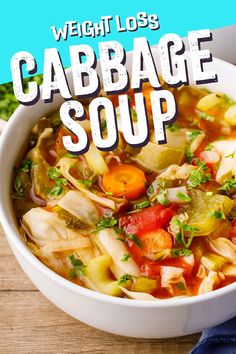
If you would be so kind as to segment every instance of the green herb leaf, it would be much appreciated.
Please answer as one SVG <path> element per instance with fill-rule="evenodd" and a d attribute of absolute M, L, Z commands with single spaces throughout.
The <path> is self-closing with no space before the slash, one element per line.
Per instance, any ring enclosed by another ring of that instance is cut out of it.
<path fill-rule="evenodd" d="M 116 227 L 113 227 L 114 230 L 118 235 L 125 232 L 124 231 L 122 228 L 118 227 L 114 226 Z"/>
<path fill-rule="evenodd" d="M 187 132 L 187 136 L 190 142 L 190 143 L 194 141 L 201 133 L 199 130 L 195 130 Z"/>
<path fill-rule="evenodd" d="M 192 251 L 188 249 L 184 248 L 178 249 L 180 248 L 175 248 L 171 250 L 171 256 L 174 257 L 178 257 L 187 256 L 192 254 Z"/>
<path fill-rule="evenodd" d="M 150 196 L 154 193 L 154 188 L 152 184 L 151 184 L 148 189 L 147 191 L 147 195 Z"/>
<path fill-rule="evenodd" d="M 132 275 L 126 274 L 124 275 L 123 276 L 119 278 L 118 283 L 118 285 L 122 286 L 123 285 L 128 282 L 128 281 L 133 279 Z"/>
<path fill-rule="evenodd" d="M 176 195 L 176 196 L 186 202 L 190 202 L 191 200 L 191 198 L 187 195 L 181 192 L 178 192 Z"/>
<path fill-rule="evenodd" d="M 173 132 L 178 131 L 180 130 L 180 126 L 176 123 L 171 124 L 167 125 L 167 127 L 166 127 L 169 131 Z"/>
<path fill-rule="evenodd" d="M 206 113 L 197 111 L 197 114 L 199 118 L 205 120 L 213 122 L 215 121 L 215 117 L 207 114 Z"/>
<path fill-rule="evenodd" d="M 101 122 L 101 129 L 103 133 L 107 128 L 107 123 L 105 119 L 104 118 Z"/>
<path fill-rule="evenodd" d="M 228 95 L 224 94 L 223 97 L 224 101 L 230 106 L 234 105 L 235 103 Z"/>
<path fill-rule="evenodd" d="M 97 225 L 96 232 L 98 232 L 106 228 L 112 228 L 117 225 L 118 221 L 115 217 L 111 216 L 112 217 L 108 217 L 102 218 L 100 219 Z"/>
<path fill-rule="evenodd" d="M 211 143 L 210 143 L 205 147 L 205 151 L 211 151 L 214 147 L 215 146 Z"/>
<path fill-rule="evenodd" d="M 226 180 L 223 185 L 218 189 L 221 190 L 222 190 L 226 192 L 227 193 L 228 193 L 232 190 L 230 189 L 236 188 L 236 179 L 232 179 L 230 180 Z"/>
<path fill-rule="evenodd" d="M 162 188 L 161 188 L 159 192 L 156 196 L 156 198 L 158 202 L 159 203 L 165 206 L 169 204 L 169 202 L 167 198 L 167 190 Z"/>
<path fill-rule="evenodd" d="M 56 168 L 52 167 L 51 166 L 48 170 L 48 177 L 51 179 L 58 179 L 61 175 L 62 174 L 58 171 L 57 170 Z"/>
<path fill-rule="evenodd" d="M 208 211 L 207 216 L 216 218 L 217 219 L 225 219 L 225 216 L 223 212 L 219 210 L 217 211 L 218 210 L 213 210 L 209 212 Z"/>
<path fill-rule="evenodd" d="M 86 267 L 81 260 L 75 258 L 74 255 L 69 256 L 71 263 L 72 264 L 74 268 L 70 270 L 70 276 L 73 278 L 83 275 L 84 276 L 86 271 Z"/>
<path fill-rule="evenodd" d="M 30 160 L 24 160 L 21 165 L 20 169 L 24 172 L 27 172 L 25 173 L 29 172 L 33 164 L 34 163 Z"/>
<path fill-rule="evenodd" d="M 205 173 L 205 169 L 207 169 L 206 164 L 201 162 L 197 161 L 198 169 L 194 170 L 190 175 L 188 181 L 188 183 L 189 187 L 194 188 L 198 187 L 200 185 L 205 183 L 211 179 L 211 177 L 210 173 Z"/>
<path fill-rule="evenodd" d="M 91 180 L 83 179 L 82 180 L 78 180 L 78 183 L 80 183 L 84 185 L 89 188 L 92 186 L 93 182 Z"/>
<path fill-rule="evenodd" d="M 108 191 L 107 192 L 106 190 L 105 195 L 112 196 L 114 194 L 112 192 Z"/>
<path fill-rule="evenodd" d="M 148 207 L 150 204 L 151 203 L 147 200 L 145 200 L 139 203 L 134 204 L 134 209 L 142 209 Z"/>
<path fill-rule="evenodd" d="M 135 122 L 139 121 L 138 120 L 137 114 L 136 110 L 132 107 L 131 108 L 131 112 L 132 120 Z"/>
<path fill-rule="evenodd" d="M 194 155 L 191 151 L 190 144 L 187 144 L 185 148 L 185 153 L 186 161 L 189 163 L 191 163 L 192 159 L 193 159 Z"/>
<path fill-rule="evenodd" d="M 235 152 L 232 152 L 232 153 L 224 157 L 227 158 L 234 158 Z"/>
<path fill-rule="evenodd" d="M 129 240 L 133 241 L 140 249 L 142 249 L 143 245 L 141 240 L 134 234 L 128 234 L 130 235 L 126 235 L 126 239 Z"/>
<path fill-rule="evenodd" d="M 115 239 L 118 240 L 124 243 L 125 243 L 125 239 L 123 238 L 118 237 L 118 238 Z"/>
<path fill-rule="evenodd" d="M 123 262 L 129 261 L 127 260 L 132 256 L 128 253 L 125 253 L 120 260 Z"/>
<path fill-rule="evenodd" d="M 172 222 L 179 227 L 179 231 L 176 235 L 176 243 L 181 245 L 186 248 L 189 248 L 191 244 L 193 237 L 194 233 L 199 230 L 198 229 L 182 222 L 177 218 L 175 218 Z M 188 235 L 185 234 L 188 233 Z M 186 240 L 187 237 L 187 242 Z"/>
<path fill-rule="evenodd" d="M 178 282 L 180 283 L 176 283 L 176 287 L 177 289 L 182 291 L 185 290 L 186 290 L 186 288 L 183 282 Z"/>
<path fill-rule="evenodd" d="M 21 175 L 16 175 L 15 179 L 14 180 L 14 185 L 15 193 L 13 194 L 13 198 L 18 199 L 20 199 L 24 197 L 24 188 L 22 180 L 20 176 Z"/>
<path fill-rule="evenodd" d="M 48 194 L 53 197 L 55 197 L 61 195 L 63 193 L 64 189 L 62 186 L 62 185 L 66 185 L 67 184 L 67 180 L 63 178 L 58 178 L 60 179 L 55 180 L 55 186 L 50 190 Z"/>
<path fill-rule="evenodd" d="M 49 190 L 48 194 L 53 197 L 54 197 L 58 196 L 62 194 L 64 190 L 63 185 L 67 185 L 67 180 L 64 178 L 60 178 L 61 174 L 56 168 L 52 167 L 51 166 L 48 170 L 48 177 L 53 180 L 55 181 L 55 186 L 50 190 Z"/>

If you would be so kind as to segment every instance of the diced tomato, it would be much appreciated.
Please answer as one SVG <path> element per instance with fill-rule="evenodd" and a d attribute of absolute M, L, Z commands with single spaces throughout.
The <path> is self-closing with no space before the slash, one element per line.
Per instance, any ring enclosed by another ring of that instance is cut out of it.
<path fill-rule="evenodd" d="M 174 208 L 170 207 L 166 207 L 161 205 L 156 205 L 144 209 L 138 212 L 123 216 L 119 220 L 119 226 L 124 229 L 127 235 L 134 234 L 140 241 L 142 247 L 136 243 L 132 239 L 127 242 L 133 257 L 138 264 L 142 264 L 147 258 L 148 254 L 157 252 L 159 250 L 168 248 L 172 248 L 173 244 L 172 237 L 168 232 L 164 230 L 168 225 L 171 219 L 175 213 Z"/>
<path fill-rule="evenodd" d="M 169 223 L 171 219 L 175 213 L 174 208 L 170 207 L 166 207 L 161 205 L 155 205 L 157 206 L 152 206 L 144 209 L 138 212 L 123 216 L 119 220 L 119 226 L 125 230 L 126 234 L 135 234 L 138 236 L 142 235 L 142 233 L 147 233 L 147 232 L 156 230 L 160 228 L 165 228 Z"/>
<path fill-rule="evenodd" d="M 156 279 L 159 276 L 160 272 L 160 266 L 156 263 L 158 262 L 152 261 L 148 261 L 144 263 L 143 263 L 140 268 L 140 275 L 143 276 Z"/>
<path fill-rule="evenodd" d="M 207 145 L 207 141 L 204 140 L 195 152 L 194 155 L 199 158 L 199 157 L 201 153 L 202 152 L 204 151 Z"/>

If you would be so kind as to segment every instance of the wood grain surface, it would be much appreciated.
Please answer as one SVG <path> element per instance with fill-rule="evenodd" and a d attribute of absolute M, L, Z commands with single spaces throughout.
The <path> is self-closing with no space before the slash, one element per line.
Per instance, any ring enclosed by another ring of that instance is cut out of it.
<path fill-rule="evenodd" d="M 161 354 L 184 354 L 188 353 L 198 340 L 199 334 L 184 337 L 168 339 L 156 339 L 152 340 L 127 338 L 106 333 L 92 328 L 75 320 L 57 308 L 44 297 L 33 285 L 23 272 L 14 257 L 10 249 L 0 226 L 0 354 L 21 353 L 31 353 L 35 354 L 42 353 L 74 353 L 113 354 L 150 354 L 154 353 Z"/>

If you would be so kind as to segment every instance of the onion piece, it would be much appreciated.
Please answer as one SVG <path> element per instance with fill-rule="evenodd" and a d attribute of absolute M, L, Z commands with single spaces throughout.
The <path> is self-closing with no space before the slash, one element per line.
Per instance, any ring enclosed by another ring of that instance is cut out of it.
<path fill-rule="evenodd" d="M 200 160 L 201 160 L 207 163 L 211 163 L 215 164 L 219 162 L 220 160 L 220 155 L 217 151 L 211 150 L 213 151 L 202 151 L 200 154 Z"/>
<path fill-rule="evenodd" d="M 34 192 L 34 187 L 33 184 L 30 190 L 30 196 L 32 200 L 32 201 L 41 206 L 46 206 L 47 204 L 48 203 L 44 200 L 36 196 Z"/>
<path fill-rule="evenodd" d="M 100 189 L 105 193 L 106 191 L 103 186 L 102 181 L 102 176 L 99 175 L 97 179 L 97 182 Z"/>
<path fill-rule="evenodd" d="M 110 161 L 113 159 L 115 159 L 117 162 L 119 166 L 121 163 L 121 158 L 120 160 L 119 156 L 110 154 L 106 156 L 105 159 L 106 162 L 109 166 Z"/>
<path fill-rule="evenodd" d="M 33 240 L 33 236 L 32 235 L 24 224 L 23 221 L 20 221 L 20 223 L 21 227 L 26 235 L 29 239 Z"/>
<path fill-rule="evenodd" d="M 55 150 L 49 150 L 49 153 L 52 157 L 57 158 L 58 158 L 58 155 Z"/>
<path fill-rule="evenodd" d="M 181 187 L 168 188 L 167 191 L 167 199 L 168 201 L 180 204 L 182 204 L 186 203 L 186 200 L 184 200 L 184 196 L 186 196 L 186 198 L 188 198 L 188 194 L 187 189 L 185 186 L 179 186 Z M 183 195 L 183 198 L 181 198 L 181 195 Z"/>

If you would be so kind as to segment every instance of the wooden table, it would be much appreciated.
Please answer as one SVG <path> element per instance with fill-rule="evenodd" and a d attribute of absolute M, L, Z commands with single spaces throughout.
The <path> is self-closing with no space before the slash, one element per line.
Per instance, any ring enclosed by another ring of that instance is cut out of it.
<path fill-rule="evenodd" d="M 133 354 L 137 353 L 148 354 L 156 353 L 159 354 L 183 354 L 188 353 L 198 340 L 199 334 L 172 339 L 156 340 L 139 339 L 127 338 L 106 333 L 92 328 L 75 320 L 57 308 L 44 297 L 33 285 L 20 268 L 10 249 L 0 226 L 0 353 L 5 354 L 31 353 L 35 354 L 44 353 L 54 353 L 58 354 L 63 353 L 83 353 L 104 354 L 108 353 L 119 354 Z"/>

